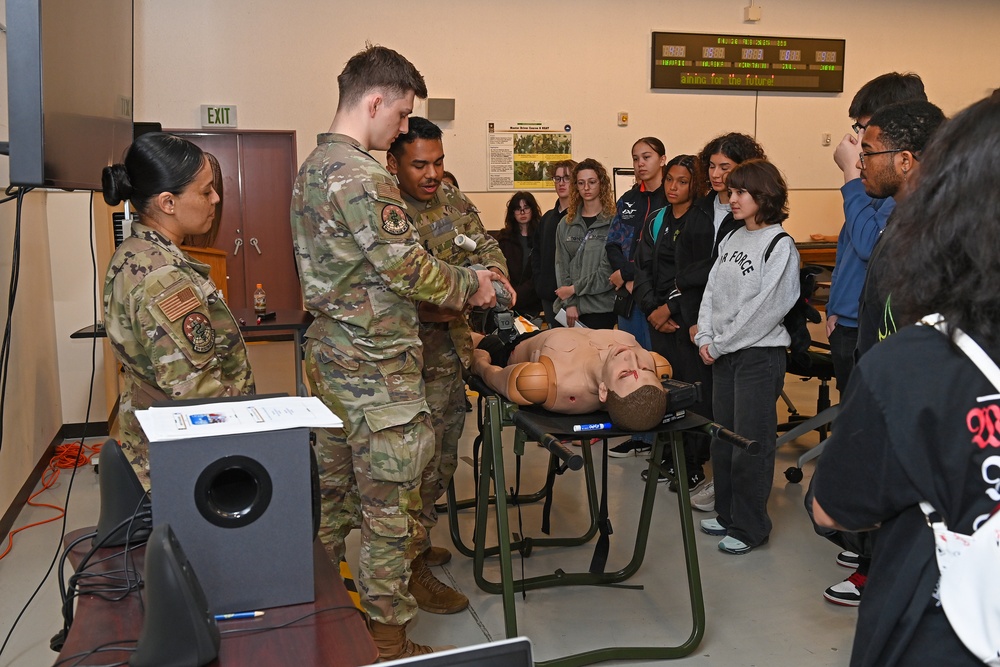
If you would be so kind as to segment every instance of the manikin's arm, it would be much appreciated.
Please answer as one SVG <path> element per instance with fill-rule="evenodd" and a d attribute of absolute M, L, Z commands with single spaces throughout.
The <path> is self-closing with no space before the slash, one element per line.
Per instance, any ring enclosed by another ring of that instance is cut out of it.
<path fill-rule="evenodd" d="M 528 405 L 543 404 L 550 395 L 554 395 L 555 385 L 555 370 L 549 357 L 541 356 L 538 362 L 524 362 L 501 367 L 492 364 L 488 351 L 477 349 L 473 349 L 472 371 L 481 378 L 491 388 L 518 405 Z"/>
<path fill-rule="evenodd" d="M 672 377 L 672 367 L 668 360 L 657 352 L 650 352 L 650 353 L 654 360 L 656 367 L 656 376 L 661 379 L 665 376 Z"/>

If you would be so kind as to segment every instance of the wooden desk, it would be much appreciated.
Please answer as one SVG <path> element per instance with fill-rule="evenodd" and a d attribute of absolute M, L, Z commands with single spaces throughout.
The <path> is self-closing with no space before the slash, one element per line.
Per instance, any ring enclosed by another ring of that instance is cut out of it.
<path fill-rule="evenodd" d="M 826 267 L 831 269 L 835 266 L 837 244 L 833 242 L 820 241 L 822 242 L 804 242 L 796 243 L 802 265 L 817 265 Z"/>
<path fill-rule="evenodd" d="M 312 314 L 304 310 L 276 310 L 274 317 L 257 324 L 256 317 L 252 308 L 231 309 L 231 313 L 238 323 L 245 340 L 250 341 L 273 340 L 288 340 L 288 331 L 295 344 L 295 384 L 299 396 L 308 396 L 302 374 L 302 337 L 314 319 Z M 93 338 L 104 338 L 107 334 L 102 322 L 96 326 L 92 325 L 78 330 L 70 335 L 70 339 Z"/>
<path fill-rule="evenodd" d="M 360 615 L 353 605 L 337 569 L 317 540 L 314 547 L 316 602 L 268 609 L 262 618 L 219 622 L 222 638 L 218 659 L 209 664 L 214 666 L 276 665 L 350 667 L 372 664 L 379 656 Z M 141 632 L 144 612 L 140 594 L 133 592 L 120 601 L 110 602 L 93 595 L 79 596 L 74 622 L 58 659 L 86 652 L 106 643 L 128 647 L 127 651 L 100 652 L 74 665 L 105 665 L 127 660 Z M 124 558 L 118 557 L 87 569 L 102 573 L 121 571 Z M 90 547 L 90 539 L 73 548 L 69 559 L 75 569 Z M 64 540 L 67 546 L 80 536 L 95 529 L 86 528 L 69 533 Z M 295 620 L 310 613 L 334 607 L 281 629 L 263 631 Z M 145 546 L 135 550 L 135 567 L 141 570 L 144 562 Z M 99 550 L 97 558 L 121 553 L 122 547 Z M 229 630 L 259 628 L 262 632 L 226 634 Z"/>

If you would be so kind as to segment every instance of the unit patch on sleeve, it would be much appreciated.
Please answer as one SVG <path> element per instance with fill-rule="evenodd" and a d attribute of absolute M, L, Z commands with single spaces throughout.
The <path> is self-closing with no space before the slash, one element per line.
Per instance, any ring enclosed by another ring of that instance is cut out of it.
<path fill-rule="evenodd" d="M 207 316 L 199 312 L 195 311 L 189 313 L 185 318 L 183 324 L 183 331 L 185 336 L 191 343 L 195 352 L 204 353 L 211 351 L 215 345 L 215 333 L 210 321 Z"/>
<path fill-rule="evenodd" d="M 409 218 L 402 208 L 392 204 L 383 207 L 381 214 L 383 230 L 387 233 L 396 236 L 400 236 L 406 234 L 410 229 L 410 223 Z"/>

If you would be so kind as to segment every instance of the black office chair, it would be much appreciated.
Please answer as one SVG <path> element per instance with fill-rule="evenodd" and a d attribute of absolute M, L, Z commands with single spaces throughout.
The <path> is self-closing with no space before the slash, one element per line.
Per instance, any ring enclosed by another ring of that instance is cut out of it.
<path fill-rule="evenodd" d="M 819 431 L 820 445 L 802 455 L 795 466 L 789 467 L 785 472 L 785 478 L 796 484 L 803 479 L 802 467 L 806 461 L 819 456 L 831 422 L 839 410 L 839 406 L 831 405 L 829 382 L 834 378 L 833 364 L 828 344 L 812 341 L 806 322 L 817 324 L 823 320 L 811 301 L 816 288 L 816 278 L 824 269 L 818 266 L 808 265 L 800 269 L 800 302 L 786 317 L 784 323 L 792 338 L 787 357 L 786 372 L 799 376 L 805 381 L 815 378 L 820 381 L 815 416 L 801 415 L 783 390 L 781 396 L 790 413 L 788 422 L 778 425 L 778 432 L 786 432 L 777 439 L 776 446 L 781 446 L 812 430 Z"/>

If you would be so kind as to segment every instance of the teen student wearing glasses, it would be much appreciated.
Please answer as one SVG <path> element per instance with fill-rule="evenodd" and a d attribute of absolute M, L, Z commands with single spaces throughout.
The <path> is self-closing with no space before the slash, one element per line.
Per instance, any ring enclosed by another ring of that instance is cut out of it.
<path fill-rule="evenodd" d="M 609 175 L 604 165 L 589 157 L 577 165 L 573 172 L 575 186 L 571 190 L 570 202 L 565 222 L 557 226 L 556 237 L 556 276 L 557 282 L 555 310 L 565 309 L 567 326 L 574 327 L 577 321 L 590 328 L 611 330 L 617 323 L 617 316 L 613 313 L 614 289 L 610 282 L 611 270 L 605 247 L 615 207 Z"/>
<path fill-rule="evenodd" d="M 510 276 L 510 281 L 517 295 L 517 311 L 530 318 L 535 318 L 541 310 L 541 302 L 535 288 L 531 261 L 537 229 L 541 219 L 540 208 L 534 196 L 525 190 L 515 193 L 507 204 L 504 227 L 497 235 L 498 245 L 506 260 Z"/>
<path fill-rule="evenodd" d="M 570 194 L 573 187 L 573 170 L 577 163 L 571 159 L 554 163 L 550 168 L 557 200 L 552 209 L 544 214 L 536 230 L 531 261 L 535 290 L 539 297 L 546 322 L 550 328 L 560 326 L 555 319 L 553 305 L 556 298 L 555 291 L 558 286 L 555 273 L 556 231 L 559 224 L 565 216 L 570 202 Z"/>

